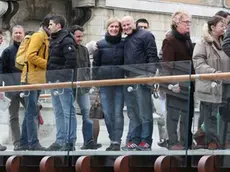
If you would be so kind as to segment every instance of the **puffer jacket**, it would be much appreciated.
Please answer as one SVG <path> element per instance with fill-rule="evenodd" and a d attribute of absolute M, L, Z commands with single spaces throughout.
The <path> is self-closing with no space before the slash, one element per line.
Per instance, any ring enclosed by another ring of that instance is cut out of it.
<path fill-rule="evenodd" d="M 105 39 L 98 41 L 97 44 L 98 50 L 94 51 L 93 62 L 93 66 L 95 67 L 93 71 L 94 78 L 101 79 L 108 79 L 123 78 L 124 76 L 123 69 L 117 65 L 123 65 L 124 63 L 124 40 L 121 39 L 121 36 L 115 37 L 106 34 Z"/>
<path fill-rule="evenodd" d="M 65 82 L 72 81 L 75 76 L 74 72 L 77 66 L 76 63 L 77 54 L 75 46 L 75 41 L 73 35 L 71 35 L 68 31 L 64 30 L 61 30 L 51 35 L 50 45 L 49 50 L 49 58 L 47 66 L 47 81 L 55 82 L 57 81 L 61 81 Z"/>
<path fill-rule="evenodd" d="M 230 70 L 230 58 L 226 55 L 221 46 L 218 42 L 215 41 L 213 37 L 209 33 L 207 24 L 206 23 L 203 29 L 203 37 L 201 41 L 200 42 L 196 44 L 193 55 L 193 61 L 196 74 L 215 73 L 219 71 L 222 72 L 229 72 Z M 211 80 L 197 80 L 195 90 L 196 90 L 195 95 L 198 100 L 206 102 L 215 103 L 221 103 L 222 101 L 223 87 L 223 83 L 219 81 Z"/>
<path fill-rule="evenodd" d="M 49 39 L 47 34 L 43 28 L 40 28 L 38 32 L 36 32 L 32 35 L 28 49 L 26 54 L 28 61 L 28 65 L 25 65 L 22 72 L 21 78 L 21 82 L 24 83 L 32 84 L 41 83 L 45 83 L 46 81 L 45 74 L 47 65 L 49 46 Z"/>

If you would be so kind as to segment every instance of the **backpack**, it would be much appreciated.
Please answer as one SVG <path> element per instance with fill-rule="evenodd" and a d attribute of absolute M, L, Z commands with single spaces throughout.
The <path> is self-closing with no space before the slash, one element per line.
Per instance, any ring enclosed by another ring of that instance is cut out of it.
<path fill-rule="evenodd" d="M 28 63 L 28 61 L 26 57 L 26 53 L 30 43 L 32 35 L 26 35 L 24 39 L 21 43 L 18 49 L 15 60 L 15 67 L 20 70 L 22 71 L 24 66 L 24 65 Z M 43 33 L 44 32 L 38 31 L 39 32 Z"/>
<path fill-rule="evenodd" d="M 18 49 L 15 60 L 15 67 L 18 69 L 22 71 L 25 64 L 26 63 L 27 63 L 26 53 L 29 46 L 30 42 L 31 39 L 30 39 L 32 35 L 26 35 L 24 39 L 21 43 Z"/>

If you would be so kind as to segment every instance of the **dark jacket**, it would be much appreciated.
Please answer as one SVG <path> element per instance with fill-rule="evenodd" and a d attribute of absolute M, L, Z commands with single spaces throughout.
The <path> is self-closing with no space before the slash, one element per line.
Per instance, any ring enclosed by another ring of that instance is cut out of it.
<path fill-rule="evenodd" d="M 15 60 L 16 56 L 20 43 L 14 42 L 14 43 L 5 49 L 4 50 L 2 53 L 0 60 L 0 66 L 1 82 L 4 81 L 6 86 L 13 85 L 20 85 L 21 73 L 21 71 L 15 67 Z M 10 92 L 6 94 L 9 98 L 10 97 L 14 95 L 18 94 L 18 92 Z"/>
<path fill-rule="evenodd" d="M 155 65 L 151 65 L 151 66 L 145 63 L 158 63 L 159 59 L 157 53 L 157 49 L 154 35 L 150 32 L 143 29 L 136 29 L 138 30 L 133 30 L 133 33 L 125 38 L 124 50 L 124 64 L 130 66 L 124 66 L 126 69 L 126 76 L 131 77 L 135 77 L 141 75 L 149 75 L 153 76 L 154 75 L 156 70 L 156 66 Z M 131 65 L 129 64 L 139 64 L 138 65 Z M 142 64 L 144 65 L 139 65 L 140 64 Z"/>
<path fill-rule="evenodd" d="M 180 38 L 176 37 L 173 33 L 176 33 L 172 30 L 172 34 L 168 35 L 167 36 L 163 41 L 162 49 L 163 55 L 163 61 L 166 62 L 162 64 L 163 75 L 188 75 L 194 73 L 194 71 L 192 63 L 192 58 L 193 46 L 188 36 L 187 40 Z M 189 90 L 189 83 L 187 82 L 181 82 L 179 83 L 181 91 L 180 93 L 175 93 L 168 89 L 168 84 L 161 84 L 163 90 L 169 94 L 176 97 L 188 100 L 183 102 L 186 104 L 188 103 L 189 95 L 188 88 Z M 194 86 L 191 82 L 191 91 L 190 96 L 193 95 L 194 90 Z M 187 107 L 186 105 L 180 108 L 185 108 L 187 111 Z M 173 103 L 175 102 L 172 102 L 172 106 L 174 106 Z M 180 33 L 176 32 L 178 36 L 178 34 Z M 168 62 L 170 63 L 165 63 Z"/>
<path fill-rule="evenodd" d="M 115 36 L 111 36 L 107 33 L 105 36 L 105 39 L 98 41 L 97 44 L 98 50 L 94 51 L 93 62 L 93 66 L 95 67 L 95 71 L 97 71 L 96 75 L 97 80 L 98 79 L 109 79 L 122 78 L 124 77 L 123 70 L 117 65 L 123 65 L 124 63 L 124 40 L 121 39 L 121 35 Z M 95 76 L 95 72 L 94 72 L 94 76 Z M 98 71 L 97 69 L 99 66 Z"/>
<path fill-rule="evenodd" d="M 75 45 L 75 41 L 73 36 L 68 32 L 64 30 L 61 30 L 57 32 L 52 34 L 51 37 L 49 51 L 49 55 L 47 69 L 47 81 L 71 81 L 74 76 L 72 71 L 74 71 L 76 67 L 76 59 L 77 55 Z M 53 70 L 59 70 L 57 71 L 51 71 Z M 59 71 L 62 70 L 61 72 Z"/>
<path fill-rule="evenodd" d="M 223 44 L 222 49 L 223 47 L 224 52 L 230 57 L 230 26 L 228 23 L 228 27 L 224 37 Z"/>
<path fill-rule="evenodd" d="M 91 73 L 90 64 L 89 55 L 88 51 L 86 47 L 82 45 L 77 45 L 77 44 L 75 45 L 77 54 L 76 60 L 77 62 L 76 72 L 77 70 L 76 79 L 78 81 L 87 81 L 91 80 Z M 89 88 L 79 88 L 78 90 L 78 94 L 82 95 L 89 92 Z"/>
<path fill-rule="evenodd" d="M 125 44 L 124 47 L 125 51 L 124 56 L 124 63 L 125 65 L 130 64 L 152 63 L 155 63 L 159 61 L 157 54 L 157 49 L 154 35 L 148 31 L 147 31 L 143 29 L 136 29 L 138 30 L 134 30 L 133 34 L 127 36 L 125 40 Z"/>

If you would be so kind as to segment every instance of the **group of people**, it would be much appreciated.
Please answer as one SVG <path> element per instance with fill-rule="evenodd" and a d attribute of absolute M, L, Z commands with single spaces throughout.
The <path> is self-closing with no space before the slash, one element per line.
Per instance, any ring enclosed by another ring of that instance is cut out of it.
<path fill-rule="evenodd" d="M 148 69 L 147 73 L 154 77 L 158 68 L 160 74 L 166 75 L 191 74 L 229 72 L 230 68 L 229 57 L 230 35 L 230 29 L 225 33 L 230 14 L 222 10 L 209 19 L 204 28 L 201 41 L 194 46 L 190 38 L 191 17 L 187 12 L 177 11 L 172 16 L 171 30 L 166 33 L 160 52 L 161 58 L 159 59 L 154 35 L 148 30 L 149 24 L 146 19 L 140 19 L 135 22 L 132 16 L 126 16 L 121 19 L 113 17 L 106 22 L 106 32 L 104 38 L 96 42 L 94 46 L 88 49 L 81 44 L 84 30 L 81 26 L 75 25 L 65 30 L 66 21 L 64 17 L 57 15 L 47 15 L 42 22 L 39 30 L 31 35 L 30 42 L 26 54 L 27 61 L 21 71 L 15 67 L 15 60 L 18 49 L 25 36 L 23 26 L 17 25 L 12 28 L 13 43 L 2 52 L 0 63 L 0 72 L 11 77 L 2 77 L 6 85 L 24 84 L 53 83 L 77 80 L 77 73 L 79 68 L 90 68 L 89 54 L 93 53 L 93 71 L 88 79 L 111 79 L 139 77 L 140 65 L 147 65 L 142 69 Z M 216 149 L 221 148 L 221 139 L 226 137 L 220 137 L 217 132 L 217 113 L 226 121 L 230 99 L 228 95 L 228 81 L 224 82 L 204 81 L 198 80 L 194 83 L 176 83 L 170 88 L 165 84 L 160 84 L 161 92 L 164 92 L 166 99 L 166 127 L 167 138 L 161 138 L 166 142 L 167 148 L 171 150 L 182 150 L 186 148 L 203 148 Z M 56 140 L 47 149 L 40 144 L 37 136 L 38 102 L 41 90 L 31 91 L 24 98 L 17 92 L 6 94 L 12 100 L 9 108 L 10 120 L 10 126 L 13 138 L 14 150 L 75 151 L 76 131 L 77 126 L 74 100 L 79 104 L 83 121 L 82 129 L 84 140 L 82 149 L 97 149 L 101 146 L 93 135 L 93 121 L 89 119 L 90 103 L 89 89 L 60 88 L 51 90 L 51 94 L 56 124 Z M 151 151 L 153 132 L 153 113 L 152 86 L 148 84 L 139 84 L 135 88 L 130 90 L 130 85 L 103 86 L 99 87 L 99 93 L 110 144 L 106 151 L 132 150 Z M 197 145 L 194 145 L 191 129 L 194 110 L 194 100 L 193 93 L 200 102 L 200 113 L 199 128 L 194 137 Z M 121 147 L 124 124 L 124 116 L 123 112 L 124 104 L 126 105 L 129 124 L 125 147 Z M 20 131 L 18 116 L 20 101 L 25 109 L 24 120 Z M 0 145 L 0 151 L 6 150 L 6 146 Z M 2 31 L 0 37 L 0 44 L 2 41 Z M 133 66 L 128 68 L 120 66 Z M 200 127 L 203 122 L 205 127 Z M 94 50 L 89 53 L 89 49 Z"/>

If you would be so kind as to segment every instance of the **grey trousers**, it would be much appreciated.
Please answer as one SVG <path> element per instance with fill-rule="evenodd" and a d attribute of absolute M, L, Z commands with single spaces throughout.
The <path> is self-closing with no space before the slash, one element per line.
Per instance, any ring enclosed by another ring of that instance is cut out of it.
<path fill-rule="evenodd" d="M 9 107 L 10 123 L 10 129 L 11 129 L 13 145 L 16 146 L 20 144 L 20 132 L 19 119 L 19 115 L 20 101 L 22 104 L 24 108 L 25 106 L 25 102 L 23 98 L 19 97 L 19 95 L 14 95 L 16 96 L 11 97 L 11 103 Z"/>

